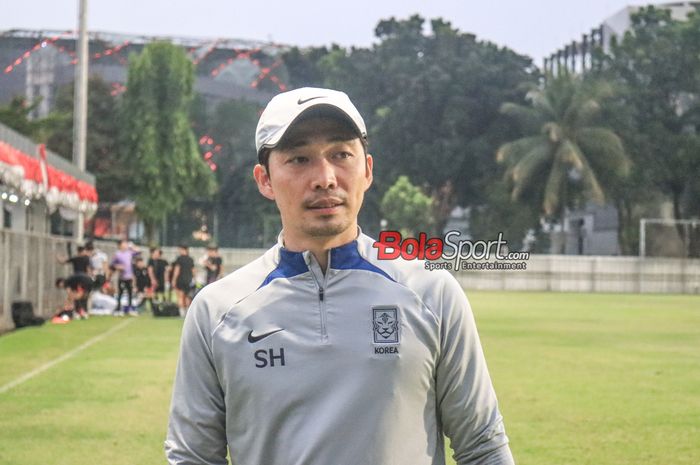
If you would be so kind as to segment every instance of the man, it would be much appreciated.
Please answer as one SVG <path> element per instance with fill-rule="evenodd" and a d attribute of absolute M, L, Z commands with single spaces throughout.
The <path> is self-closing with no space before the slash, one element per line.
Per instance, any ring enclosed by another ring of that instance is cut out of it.
<path fill-rule="evenodd" d="M 61 257 L 57 256 L 58 263 L 65 264 L 71 263 L 73 270 L 73 275 L 81 274 L 85 275 L 89 275 L 91 272 L 91 265 L 89 253 L 85 246 L 77 246 L 77 255 L 69 257 Z"/>
<path fill-rule="evenodd" d="M 213 244 L 207 245 L 206 255 L 203 257 L 202 264 L 205 269 L 206 277 L 205 285 L 211 284 L 220 278 L 222 273 L 222 264 L 223 262 L 218 250 L 217 246 Z"/>
<path fill-rule="evenodd" d="M 178 246 L 178 251 L 179 255 L 173 263 L 173 272 L 171 286 L 176 292 L 180 314 L 184 316 L 190 303 L 190 294 L 192 287 L 194 265 L 194 261 L 189 255 L 189 250 L 185 244 Z"/>
<path fill-rule="evenodd" d="M 253 262 L 205 288 L 196 296 L 185 321 L 173 396 L 166 452 L 170 464 L 226 464 L 227 445 L 235 465 L 436 465 L 445 463 L 443 433 L 450 438 L 457 464 L 513 464 L 513 460 L 468 302 L 457 282 L 445 271 L 427 271 L 419 261 L 379 261 L 373 240 L 359 232 L 357 217 L 363 198 L 372 181 L 373 157 L 366 153 L 366 130 L 363 120 L 346 95 L 333 90 L 305 88 L 277 95 L 265 108 L 255 134 L 260 163 L 253 170 L 260 193 L 276 202 L 284 226 L 277 245 Z"/>
<path fill-rule="evenodd" d="M 95 249 L 94 242 L 90 241 L 85 244 L 85 249 L 90 260 L 90 265 L 92 269 L 92 273 L 91 276 L 94 282 L 94 289 L 101 289 L 105 283 L 108 272 L 108 257 L 106 253 L 99 249 Z"/>
<path fill-rule="evenodd" d="M 166 273 L 168 266 L 168 262 L 162 258 L 162 250 L 157 247 L 152 247 L 150 250 L 150 257 L 147 264 L 148 272 L 150 277 L 154 295 L 157 300 L 164 300 L 164 294 L 166 290 L 165 286 L 166 280 Z"/>
<path fill-rule="evenodd" d="M 58 278 L 55 283 L 57 288 L 66 290 L 66 299 L 63 306 L 52 318 L 52 323 L 61 324 L 69 321 L 74 318 L 81 319 L 87 319 L 88 315 L 86 306 L 88 297 L 93 285 L 93 281 L 87 274 L 81 273 L 76 273 L 65 279 Z"/>
<path fill-rule="evenodd" d="M 74 317 L 88 319 L 88 303 L 90 291 L 94 284 L 90 276 L 92 269 L 88 250 L 83 246 L 77 246 L 77 255 L 63 258 L 57 257 L 58 261 L 63 264 L 71 263 L 73 269 L 73 273 L 65 282 L 72 284 L 67 289 L 73 289 L 75 282 L 84 287 L 86 282 L 90 282 L 90 288 L 84 290 L 81 288 L 80 292 L 76 291 L 71 295 L 69 291 L 69 299 L 74 312 Z"/>
<path fill-rule="evenodd" d="M 134 259 L 134 267 L 135 283 L 139 302 L 137 305 L 137 312 L 142 306 L 145 310 L 145 305 L 147 302 L 149 307 L 152 311 L 153 303 L 153 292 L 150 273 L 143 258 L 139 256 Z"/>
<path fill-rule="evenodd" d="M 138 316 L 133 304 L 134 273 L 133 266 L 133 258 L 141 253 L 139 250 L 125 239 L 121 239 L 118 244 L 118 249 L 114 254 L 111 264 L 111 268 L 119 272 L 118 287 L 117 308 L 115 312 L 117 316 L 127 315 Z M 124 308 L 123 314 L 121 311 L 122 303 L 122 297 L 126 291 L 127 297 L 127 304 Z"/>

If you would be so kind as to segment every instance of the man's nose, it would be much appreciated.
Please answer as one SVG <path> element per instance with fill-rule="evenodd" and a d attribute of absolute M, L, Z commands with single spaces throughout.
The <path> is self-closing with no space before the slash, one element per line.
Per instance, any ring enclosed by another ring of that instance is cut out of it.
<path fill-rule="evenodd" d="M 337 183 L 334 166 L 327 160 L 323 159 L 318 162 L 314 168 L 313 187 L 315 189 L 324 189 L 322 190 L 334 189 L 337 185 Z"/>

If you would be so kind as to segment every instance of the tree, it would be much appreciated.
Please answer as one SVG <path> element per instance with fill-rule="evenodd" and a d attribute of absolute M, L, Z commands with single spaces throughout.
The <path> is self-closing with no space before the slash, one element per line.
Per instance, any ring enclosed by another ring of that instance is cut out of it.
<path fill-rule="evenodd" d="M 371 225 L 378 223 L 382 195 L 390 184 L 401 175 L 407 175 L 419 185 L 425 185 L 439 207 L 435 224 L 440 231 L 454 205 L 480 205 L 486 201 L 485 188 L 494 178 L 497 166 L 493 154 L 499 145 L 507 140 L 510 123 L 499 114 L 499 108 L 503 102 L 521 100 L 525 92 L 522 84 L 535 82 L 537 73 L 530 59 L 490 43 L 477 40 L 474 35 L 461 32 L 442 19 L 430 20 L 430 30 L 426 32 L 425 19 L 418 15 L 405 20 L 389 19 L 380 21 L 374 31 L 379 42 L 370 48 L 342 48 L 335 45 L 328 50 L 313 49 L 304 55 L 317 60 L 314 68 L 294 54 L 291 76 L 297 68 L 303 78 L 291 82 L 305 82 L 304 78 L 314 80 L 321 76 L 323 85 L 346 91 L 358 107 L 368 126 L 370 150 L 375 156 L 375 189 L 368 191 L 362 219 Z"/>
<path fill-rule="evenodd" d="M 206 197 L 213 193 L 215 185 L 211 172 L 199 154 L 196 140 L 189 122 L 189 111 L 193 96 L 194 70 L 183 49 L 166 42 L 154 42 L 146 46 L 140 55 L 132 56 L 129 63 L 127 89 L 124 95 L 121 114 L 122 124 L 123 157 L 132 174 L 131 185 L 139 216 L 144 222 L 148 239 L 153 241 L 156 224 L 162 223 L 167 214 L 178 211 L 185 199 L 195 196 Z"/>
<path fill-rule="evenodd" d="M 470 213 L 469 230 L 470 235 L 475 238 L 496 238 L 500 233 L 507 242 L 510 250 L 526 250 L 539 253 L 548 253 L 549 242 L 547 235 L 543 233 L 540 221 L 540 210 L 539 205 L 529 199 L 512 200 L 506 182 L 502 180 L 497 180 L 487 187 L 486 196 L 487 201 L 482 205 L 472 209 Z M 531 238 L 534 244 L 525 242 L 525 238 Z"/>
<path fill-rule="evenodd" d="M 512 199 L 519 200 L 527 190 L 541 191 L 542 200 L 541 207 L 545 216 L 560 216 L 562 227 L 565 208 L 578 200 L 591 200 L 601 203 L 605 200 L 604 188 L 599 179 L 601 173 L 613 173 L 618 177 L 625 177 L 629 171 L 629 162 L 619 137 L 609 129 L 595 125 L 600 113 L 601 102 L 612 93 L 609 87 L 599 82 L 585 82 L 568 74 L 563 74 L 555 78 L 551 76 L 544 87 L 531 90 L 527 96 L 531 106 L 509 103 L 503 104 L 501 111 L 519 122 L 527 136 L 503 145 L 498 149 L 496 159 L 506 166 L 505 179 L 509 182 Z"/>
<path fill-rule="evenodd" d="M 412 236 L 420 232 L 430 231 L 434 222 L 433 215 L 433 203 L 432 199 L 411 183 L 407 176 L 400 176 L 397 180 L 387 191 L 384 195 L 381 204 L 382 212 L 390 228 L 399 230 L 405 236 Z"/>
<path fill-rule="evenodd" d="M 217 242 L 249 247 L 258 247 L 269 244 L 279 232 L 278 221 L 272 225 L 270 218 L 278 217 L 274 203 L 267 200 L 260 194 L 251 174 L 257 161 L 255 146 L 253 137 L 260 110 L 259 105 L 241 100 L 232 100 L 219 103 L 207 123 L 207 132 L 221 148 L 212 158 L 218 167 L 216 174 L 220 188 L 212 204 L 212 208 L 218 218 Z"/>
<path fill-rule="evenodd" d="M 285 53 L 283 58 L 287 72 L 289 75 L 289 81 L 288 83 L 291 88 L 310 87 L 320 87 L 323 85 L 324 77 L 320 69 L 317 65 L 320 59 L 329 53 L 326 47 L 313 48 L 303 51 L 297 47 L 293 47 Z"/>
<path fill-rule="evenodd" d="M 601 75 L 624 89 L 623 103 L 628 110 L 631 123 L 624 126 L 620 132 L 635 162 L 634 178 L 647 192 L 658 190 L 670 199 L 676 220 L 700 215 L 700 200 L 696 194 L 699 190 L 697 174 L 700 170 L 700 97 L 700 13 L 692 13 L 685 22 L 672 19 L 669 10 L 649 6 L 632 15 L 630 28 L 621 41 L 613 41 Z M 638 203 L 633 195 L 627 195 L 630 203 Z M 685 231 L 680 225 L 677 232 L 684 238 Z"/>
<path fill-rule="evenodd" d="M 6 105 L 0 107 L 0 122 L 20 133 L 38 142 L 45 142 L 52 125 L 55 124 L 54 117 L 49 117 L 41 119 L 36 119 L 31 116 L 40 103 L 39 99 L 32 102 L 28 102 L 25 96 L 16 96 Z"/>
<path fill-rule="evenodd" d="M 96 176 L 96 186 L 100 201 L 115 202 L 126 197 L 128 189 L 131 170 L 122 159 L 118 149 L 119 127 L 118 106 L 117 99 L 112 95 L 110 85 L 97 76 L 92 76 L 88 83 L 88 109 L 86 143 L 86 169 Z M 73 132 L 74 84 L 71 83 L 57 90 L 54 108 L 50 116 L 53 121 L 47 143 L 48 148 L 68 159 L 72 159 L 73 147 Z"/>

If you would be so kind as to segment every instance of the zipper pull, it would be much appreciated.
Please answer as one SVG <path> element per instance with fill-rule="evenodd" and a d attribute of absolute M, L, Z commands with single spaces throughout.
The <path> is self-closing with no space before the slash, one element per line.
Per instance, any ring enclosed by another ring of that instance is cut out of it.
<path fill-rule="evenodd" d="M 324 289 L 321 287 L 319 287 L 319 299 L 322 303 L 324 300 Z"/>

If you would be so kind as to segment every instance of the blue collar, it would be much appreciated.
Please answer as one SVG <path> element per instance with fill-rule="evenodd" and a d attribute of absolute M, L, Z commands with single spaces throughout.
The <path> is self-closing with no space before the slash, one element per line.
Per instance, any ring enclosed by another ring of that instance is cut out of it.
<path fill-rule="evenodd" d="M 329 268 L 335 270 L 361 270 L 373 272 L 381 275 L 390 280 L 394 281 L 388 274 L 361 256 L 358 249 L 358 241 L 356 240 L 330 250 Z M 277 266 L 265 279 L 260 287 L 265 286 L 275 279 L 280 278 L 291 278 L 310 271 L 306 262 L 305 256 L 305 252 L 293 252 L 283 247 L 279 247 L 279 262 Z"/>

